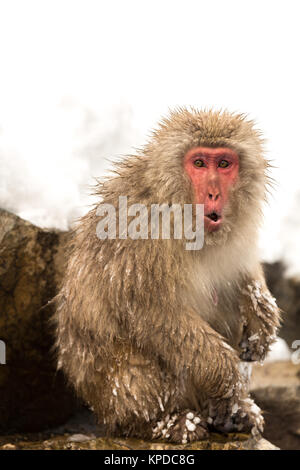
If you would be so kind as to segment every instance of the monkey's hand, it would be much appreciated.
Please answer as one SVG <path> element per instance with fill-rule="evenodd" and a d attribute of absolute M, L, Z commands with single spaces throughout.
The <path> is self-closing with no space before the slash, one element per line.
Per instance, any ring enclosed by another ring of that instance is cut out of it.
<path fill-rule="evenodd" d="M 263 432 L 264 420 L 260 409 L 248 395 L 244 398 L 216 399 L 209 401 L 209 414 L 207 421 L 209 428 L 213 431 L 228 433 L 233 432 L 244 432 L 246 433 L 251 432 L 253 436 L 260 432 Z"/>
<path fill-rule="evenodd" d="M 271 295 L 267 288 L 259 281 L 251 281 L 243 291 L 243 297 L 240 308 L 244 325 L 241 341 L 239 345 L 240 349 L 240 359 L 243 361 L 263 361 L 269 350 L 270 346 L 275 340 L 280 318 L 279 311 L 275 300 Z"/>

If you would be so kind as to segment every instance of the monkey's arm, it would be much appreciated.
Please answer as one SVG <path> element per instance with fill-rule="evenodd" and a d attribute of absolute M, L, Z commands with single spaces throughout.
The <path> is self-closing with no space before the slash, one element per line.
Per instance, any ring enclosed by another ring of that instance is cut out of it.
<path fill-rule="evenodd" d="M 265 278 L 261 267 L 259 265 L 257 277 L 247 280 L 243 288 L 240 303 L 240 311 L 242 316 L 243 330 L 242 339 L 239 346 L 241 347 L 240 358 L 244 361 L 263 361 L 269 350 L 270 346 L 275 340 L 278 328 L 280 325 L 280 310 L 277 306 L 275 300 L 270 293 L 266 285 Z"/>

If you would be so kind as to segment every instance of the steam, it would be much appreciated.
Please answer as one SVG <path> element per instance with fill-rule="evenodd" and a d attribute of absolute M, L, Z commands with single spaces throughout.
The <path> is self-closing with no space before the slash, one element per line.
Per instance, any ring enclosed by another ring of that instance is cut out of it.
<path fill-rule="evenodd" d="M 284 10 L 280 2 L 272 2 L 272 22 L 269 3 L 256 0 L 245 2 L 214 0 L 207 2 L 189 0 L 187 6 L 174 0 L 154 1 L 146 8 L 139 0 L 101 2 L 93 0 L 54 0 L 50 2 L 12 0 L 1 3 L 0 26 L 1 69 L 0 102 L 0 206 L 7 209 L 40 226 L 67 229 L 75 218 L 86 211 L 93 200 L 88 196 L 93 179 L 107 172 L 112 159 L 131 152 L 146 140 L 148 131 L 169 108 L 190 104 L 200 108 L 227 108 L 232 111 L 248 112 L 267 136 L 269 155 L 277 167 L 271 172 L 278 184 L 266 210 L 266 220 L 261 232 L 261 255 L 268 261 L 283 259 L 288 262 L 291 272 L 300 274 L 300 251 L 298 245 L 300 222 L 299 147 L 297 143 L 300 102 L 299 95 L 299 67 L 297 62 L 299 35 L 297 1 Z"/>
<path fill-rule="evenodd" d="M 81 105 L 71 98 L 65 98 L 57 110 L 51 132 L 51 142 L 47 139 L 40 145 L 33 145 L 28 148 L 20 142 L 18 146 L 13 142 L 3 139 L 0 149 L 0 195 L 1 207 L 15 213 L 21 217 L 39 226 L 63 229 L 68 229 L 74 219 L 84 213 L 93 202 L 90 188 L 95 182 L 94 178 L 104 175 L 110 168 L 111 161 L 123 154 L 132 150 L 132 145 L 137 139 L 137 132 L 133 130 L 132 125 L 131 110 L 129 106 L 117 106 L 112 109 L 104 109 L 102 114 Z"/>

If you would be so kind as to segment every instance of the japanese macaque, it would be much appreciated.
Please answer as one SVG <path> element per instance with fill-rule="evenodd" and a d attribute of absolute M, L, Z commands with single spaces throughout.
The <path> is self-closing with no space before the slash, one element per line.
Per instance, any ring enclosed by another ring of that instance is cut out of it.
<path fill-rule="evenodd" d="M 112 177 L 98 184 L 97 192 L 102 201 L 80 220 L 73 233 L 69 261 L 63 284 L 57 299 L 55 319 L 57 334 L 58 367 L 63 369 L 78 393 L 95 412 L 100 423 L 105 423 L 109 435 L 128 435 L 150 439 L 164 439 L 178 444 L 206 438 L 210 432 L 258 432 L 263 430 L 263 416 L 248 394 L 247 379 L 243 373 L 243 361 L 262 361 L 276 335 L 281 318 L 275 301 L 267 289 L 257 250 L 257 233 L 262 217 L 261 206 L 266 194 L 268 163 L 264 157 L 261 136 L 246 117 L 227 112 L 199 111 L 192 109 L 179 109 L 162 121 L 149 142 L 137 155 L 128 157 L 118 164 Z M 118 196 L 127 196 L 129 204 L 194 204 L 204 204 L 204 243 L 200 250 L 187 250 L 181 239 L 132 239 L 123 235 L 112 239 L 100 240 L 96 233 L 99 217 L 96 211 L 104 204 L 112 204 L 118 213 Z"/>

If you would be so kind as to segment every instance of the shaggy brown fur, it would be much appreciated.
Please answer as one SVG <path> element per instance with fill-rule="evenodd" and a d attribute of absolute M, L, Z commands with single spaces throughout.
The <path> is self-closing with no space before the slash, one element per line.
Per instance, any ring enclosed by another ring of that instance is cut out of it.
<path fill-rule="evenodd" d="M 96 207 L 83 217 L 74 232 L 70 257 L 63 285 L 57 300 L 56 314 L 58 361 L 77 391 L 95 411 L 100 422 L 105 422 L 109 433 L 168 439 L 174 442 L 186 442 L 205 437 L 210 429 L 222 431 L 261 429 L 263 421 L 258 408 L 248 397 L 245 377 L 240 372 L 240 358 L 249 361 L 263 359 L 279 325 L 278 310 L 266 287 L 257 254 L 257 231 L 261 218 L 261 204 L 265 196 L 267 163 L 263 156 L 262 143 L 259 134 L 243 116 L 217 112 L 180 109 L 164 119 L 150 141 L 138 155 L 128 157 L 116 167 L 115 175 L 99 185 L 97 191 L 103 203 L 111 203 L 117 208 L 119 195 L 128 195 L 128 204 L 193 203 L 193 193 L 189 180 L 183 170 L 183 157 L 188 150 L 196 146 L 229 147 L 238 153 L 240 160 L 239 178 L 232 191 L 224 215 L 224 222 L 220 231 L 205 234 L 204 248 L 198 251 L 185 251 L 182 240 L 100 240 L 96 235 L 97 218 Z"/>

